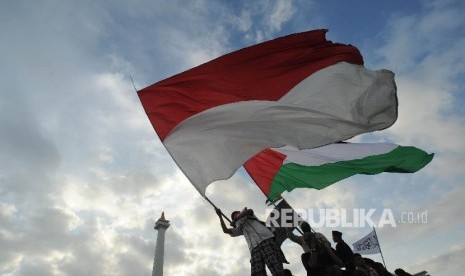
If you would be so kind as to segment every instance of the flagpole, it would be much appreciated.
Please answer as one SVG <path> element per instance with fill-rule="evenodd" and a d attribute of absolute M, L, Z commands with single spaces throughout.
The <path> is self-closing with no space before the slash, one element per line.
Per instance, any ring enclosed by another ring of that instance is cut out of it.
<path fill-rule="evenodd" d="M 380 250 L 380 252 L 382 259 L 385 269 L 387 269 L 384 259 L 381 248 L 379 239 L 378 238 L 375 227 L 373 225 L 374 234 L 375 232 L 376 239 L 378 242 L 378 246 Z"/>
<path fill-rule="evenodd" d="M 134 83 L 132 76 L 130 74 L 130 78 L 133 85 L 134 89 L 137 95 L 138 91 Z"/>
<path fill-rule="evenodd" d="M 300 216 L 287 201 L 282 195 L 280 195 L 281 199 L 286 202 L 286 203 L 293 211 L 294 212 L 296 213 L 300 220 L 304 221 Z M 294 228 L 302 235 L 305 234 L 297 227 Z M 277 207 L 276 203 L 268 199 L 266 200 L 271 202 L 271 204 L 272 204 L 276 207 Z M 314 232 L 313 228 L 310 229 Z"/>
<path fill-rule="evenodd" d="M 209 202 L 214 208 L 216 209 L 214 210 L 219 209 L 207 196 L 203 195 L 204 199 L 208 200 L 206 201 Z M 231 220 L 221 212 L 221 214 L 230 224 L 231 222 Z"/>

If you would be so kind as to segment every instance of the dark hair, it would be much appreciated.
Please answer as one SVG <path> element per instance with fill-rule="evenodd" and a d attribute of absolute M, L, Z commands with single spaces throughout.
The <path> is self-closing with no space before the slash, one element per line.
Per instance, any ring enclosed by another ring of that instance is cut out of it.
<path fill-rule="evenodd" d="M 231 214 L 231 219 L 234 220 L 235 214 L 237 214 L 241 212 L 239 211 L 233 211 Z"/>
<path fill-rule="evenodd" d="M 341 238 L 342 237 L 342 233 L 338 231 L 332 231 L 332 235 L 336 237 Z"/>
<path fill-rule="evenodd" d="M 400 268 L 398 268 L 394 271 L 396 275 L 403 276 L 411 276 L 412 274 L 407 273 L 407 272 Z"/>
<path fill-rule="evenodd" d="M 300 228 L 301 228 L 303 232 L 311 232 L 311 228 L 309 224 L 310 223 L 308 223 L 304 221 L 304 222 L 301 223 Z"/>

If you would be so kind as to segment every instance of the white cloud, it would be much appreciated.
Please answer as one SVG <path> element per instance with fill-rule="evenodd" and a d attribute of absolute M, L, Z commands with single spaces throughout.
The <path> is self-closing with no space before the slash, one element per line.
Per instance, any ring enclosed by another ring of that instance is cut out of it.
<path fill-rule="evenodd" d="M 283 24 L 290 20 L 295 12 L 295 8 L 293 6 L 292 1 L 277 1 L 275 6 L 272 11 L 269 17 L 267 22 L 270 27 L 272 31 L 280 31 L 282 27 Z"/>
<path fill-rule="evenodd" d="M 170 275 L 243 275 L 249 273 L 249 253 L 243 238 L 231 238 L 221 232 L 218 220 L 211 206 L 202 198 L 178 169 L 156 136 L 133 90 L 129 75 L 133 76 L 138 88 L 206 61 L 228 51 L 312 25 L 312 18 L 325 18 L 308 12 L 309 1 L 279 1 L 270 6 L 265 2 L 223 4 L 206 1 L 190 1 L 186 3 L 151 1 L 100 3 L 89 1 L 43 1 L 41 5 L 18 1 L 0 3 L 0 81 L 2 85 L 0 92 L 0 244 L 0 275 L 138 275 L 151 273 L 156 233 L 152 226 L 163 208 L 171 224 L 166 235 L 165 271 Z M 464 219 L 458 214 L 463 192 L 455 182 L 446 186 L 453 189 L 446 194 L 438 185 L 449 172 L 460 178 L 463 158 L 463 115 L 454 113 L 464 67 L 464 40 L 450 35 L 464 26 L 460 11 L 438 2 L 427 4 L 426 15 L 399 18 L 386 33 L 390 42 L 380 50 L 389 66 L 398 68 L 399 95 L 401 100 L 399 123 L 379 135 L 400 142 L 416 144 L 439 153 L 431 165 L 435 172 L 428 175 L 433 181 L 426 190 L 430 193 L 443 193 L 435 203 L 427 202 L 435 210 L 430 213 L 432 222 L 419 232 L 427 239 L 449 224 L 452 229 Z M 254 208 L 263 217 L 265 196 L 239 173 L 230 180 L 213 184 L 206 194 L 227 213 L 245 206 Z M 299 208 L 358 207 L 365 187 L 349 180 L 322 191 L 296 190 L 288 196 L 291 203 Z M 301 272 L 299 249 L 285 244 L 294 273 Z M 439 257 L 430 262 L 451 266 L 460 262 L 456 257 Z M 421 206 L 403 199 L 402 203 L 413 208 Z M 463 248 L 458 246 L 453 255 L 460 256 Z M 356 234 L 348 231 L 348 238 Z M 296 29 L 285 29 L 292 24 Z M 331 229 L 320 229 L 327 234 Z"/>
<path fill-rule="evenodd" d="M 411 273 L 414 273 L 422 271 L 427 271 L 431 275 L 461 275 L 465 269 L 465 264 L 463 263 L 463 259 L 465 256 L 465 246 L 460 246 L 453 249 L 448 253 L 442 255 L 436 256 L 421 263 L 411 265 L 407 266 L 405 270 Z"/>

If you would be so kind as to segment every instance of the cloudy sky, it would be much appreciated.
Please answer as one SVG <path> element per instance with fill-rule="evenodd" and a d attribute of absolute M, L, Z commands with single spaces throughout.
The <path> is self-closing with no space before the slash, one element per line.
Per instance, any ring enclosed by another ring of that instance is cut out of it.
<path fill-rule="evenodd" d="M 399 99 L 399 117 L 395 125 L 384 131 L 357 137 L 353 141 L 383 141 L 416 146 L 436 154 L 434 160 L 419 173 L 353 177 L 321 191 L 298 190 L 284 195 L 296 209 L 345 208 L 349 211 L 360 208 L 391 209 L 398 222 L 403 212 L 427 215 L 427 223 L 402 223 L 377 229 L 387 267 L 392 271 L 399 266 L 411 272 L 428 271 L 433 275 L 459 275 L 465 268 L 465 211 L 465 169 L 465 114 L 464 110 L 465 60 L 465 2 L 461 0 L 319 1 L 171 1 L 137 0 L 91 1 L 87 0 L 3 0 L 0 6 L 0 275 L 151 275 L 156 235 L 153 226 L 163 209 L 172 226 L 166 232 L 165 275 L 249 275 L 249 253 L 243 238 L 231 238 L 223 234 L 213 209 L 188 182 L 167 153 L 150 125 L 130 80 L 131 75 L 138 89 L 234 50 L 291 33 L 323 28 L 329 29 L 328 39 L 357 46 L 363 54 L 366 67 L 372 69 L 386 68 L 395 72 Z M 245 206 L 253 207 L 259 215 L 264 213 L 264 197 L 242 170 L 229 180 L 216 183 L 208 188 L 207 195 L 227 213 Z M 283 249 L 291 263 L 288 267 L 297 275 L 304 275 L 300 261 L 301 247 L 286 241 Z M 337 227 L 349 244 L 370 232 L 370 227 L 350 228 Z M 322 227 L 316 230 L 328 236 L 334 228 Z M 371 257 L 381 261 L 379 254 Z"/>

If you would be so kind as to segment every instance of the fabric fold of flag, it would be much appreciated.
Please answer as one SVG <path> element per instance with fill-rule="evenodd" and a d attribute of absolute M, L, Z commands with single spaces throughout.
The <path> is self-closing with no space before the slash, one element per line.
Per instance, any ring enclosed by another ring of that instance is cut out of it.
<path fill-rule="evenodd" d="M 368 234 L 364 237 L 353 244 L 353 251 L 354 253 L 358 253 L 364 255 L 381 253 L 379 242 L 376 235 L 375 230 L 373 230 Z"/>
<path fill-rule="evenodd" d="M 272 201 L 284 191 L 291 191 L 296 188 L 307 188 L 322 189 L 345 178 L 358 174 L 372 175 L 384 172 L 411 173 L 418 171 L 429 163 L 435 154 L 429 154 L 417 148 L 409 146 L 401 146 L 389 143 L 336 143 L 329 145 L 306 150 L 300 150 L 287 146 L 276 149 L 266 149 L 246 162 L 244 166 L 249 174 L 262 191 Z"/>
<path fill-rule="evenodd" d="M 207 186 L 214 181 L 228 178 L 250 158 L 265 149 L 288 145 L 301 149 L 313 148 L 348 139 L 362 133 L 384 129 L 392 125 L 397 119 L 397 102 L 394 74 L 387 70 L 370 71 L 364 68 L 362 56 L 355 47 L 328 41 L 325 37 L 326 30 L 316 30 L 282 37 L 233 52 L 147 87 L 138 92 L 141 102 L 154 128 L 168 151 L 180 168 L 200 193 L 204 194 Z"/>

